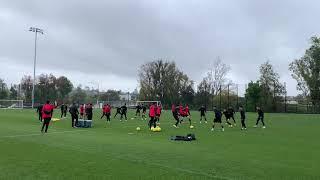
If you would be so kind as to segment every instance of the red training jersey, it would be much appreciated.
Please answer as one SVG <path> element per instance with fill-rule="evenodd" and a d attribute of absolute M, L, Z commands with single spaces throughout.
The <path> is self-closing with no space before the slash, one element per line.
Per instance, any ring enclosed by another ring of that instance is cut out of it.
<path fill-rule="evenodd" d="M 155 110 L 155 106 L 153 105 L 150 106 L 149 115 L 151 117 L 155 117 L 155 112 L 156 114 Z"/>
<path fill-rule="evenodd" d="M 172 112 L 176 111 L 175 110 L 175 105 L 173 103 L 172 108 Z"/>
<path fill-rule="evenodd" d="M 189 107 L 187 105 L 185 108 L 185 112 L 188 116 L 190 114 Z"/>
<path fill-rule="evenodd" d="M 111 111 L 111 106 L 107 105 L 105 108 L 105 113 L 110 113 Z"/>
<path fill-rule="evenodd" d="M 82 104 L 80 107 L 80 113 L 84 113 L 84 106 Z"/>
<path fill-rule="evenodd" d="M 161 114 L 161 109 L 162 111 L 161 106 L 158 106 L 156 110 L 156 114 L 159 115 Z"/>
<path fill-rule="evenodd" d="M 54 108 L 54 106 L 50 104 L 45 104 L 42 109 L 42 117 L 43 119 L 47 118 L 51 118 L 52 117 L 52 113 Z"/>

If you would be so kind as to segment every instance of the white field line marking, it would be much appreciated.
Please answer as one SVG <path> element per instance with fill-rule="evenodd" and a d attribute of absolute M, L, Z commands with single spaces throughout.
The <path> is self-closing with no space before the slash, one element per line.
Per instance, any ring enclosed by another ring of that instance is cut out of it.
<path fill-rule="evenodd" d="M 0 138 L 9 138 L 22 137 L 35 136 L 39 136 L 43 134 L 39 132 L 40 133 L 26 134 L 15 135 L 1 136 Z M 79 131 L 73 130 L 75 131 L 63 131 L 51 132 L 47 134 L 58 134 L 63 133 L 74 132 L 78 132 L 89 131 L 87 130 L 83 130 Z"/>

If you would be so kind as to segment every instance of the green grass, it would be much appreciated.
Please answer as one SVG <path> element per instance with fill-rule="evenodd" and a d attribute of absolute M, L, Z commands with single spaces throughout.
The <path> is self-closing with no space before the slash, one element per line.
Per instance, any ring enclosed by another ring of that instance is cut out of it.
<path fill-rule="evenodd" d="M 161 121 L 162 132 L 158 133 L 150 132 L 146 126 L 147 122 L 136 119 L 123 122 L 113 119 L 110 125 L 106 126 L 105 121 L 98 118 L 100 111 L 95 112 L 94 128 L 86 129 L 72 129 L 70 119 L 54 122 L 50 126 L 48 134 L 40 135 L 40 125 L 34 112 L 30 110 L 0 110 L 0 179 L 20 179 L 27 180 L 42 179 L 131 179 L 226 179 L 253 179 L 320 179 L 320 146 L 319 139 L 320 115 L 288 114 L 266 114 L 267 129 L 252 128 L 256 115 L 252 113 L 247 113 L 247 119 L 248 131 L 240 131 L 239 125 L 235 128 L 226 128 L 225 132 L 210 132 L 211 121 L 207 124 L 198 124 L 199 112 L 192 112 L 195 129 L 189 129 L 187 124 L 183 124 L 178 130 L 172 127 L 173 121 L 171 117 L 171 112 L 164 112 Z M 198 139 L 193 142 L 173 142 L 168 139 L 173 135 L 185 135 L 190 132 L 195 133 Z M 209 113 L 207 117 L 212 120 L 213 114 Z M 141 127 L 140 133 L 135 130 L 137 126 Z M 133 112 L 129 112 L 129 117 L 133 117 Z M 59 114 L 57 109 L 55 116 Z"/>

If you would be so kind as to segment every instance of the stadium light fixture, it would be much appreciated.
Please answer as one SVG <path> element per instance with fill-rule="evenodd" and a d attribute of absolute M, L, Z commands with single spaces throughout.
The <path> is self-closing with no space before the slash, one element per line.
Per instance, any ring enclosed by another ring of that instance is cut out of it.
<path fill-rule="evenodd" d="M 34 61 L 33 78 L 32 93 L 32 108 L 34 108 L 34 102 L 35 86 L 35 77 L 36 65 L 37 49 L 37 35 L 38 33 L 43 34 L 43 30 L 39 28 L 34 27 L 30 27 L 29 30 L 30 31 L 34 33 L 35 33 L 35 42 L 34 47 L 35 45 L 34 52 Z"/>

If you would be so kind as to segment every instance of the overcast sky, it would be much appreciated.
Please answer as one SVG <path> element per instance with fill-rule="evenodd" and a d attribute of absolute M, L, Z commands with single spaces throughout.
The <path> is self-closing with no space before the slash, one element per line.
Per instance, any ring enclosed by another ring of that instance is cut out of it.
<path fill-rule="evenodd" d="M 137 70 L 142 63 L 161 58 L 175 61 L 180 69 L 190 76 L 196 83 L 200 82 L 212 61 L 220 56 L 224 63 L 231 65 L 232 70 L 229 76 L 235 83 L 244 84 L 259 77 L 258 70 L 259 65 L 269 59 L 281 76 L 281 82 L 287 82 L 289 96 L 297 94 L 296 89 L 296 81 L 292 79 L 288 70 L 288 64 L 293 60 L 302 56 L 309 43 L 309 38 L 320 33 L 319 12 L 320 0 L 267 0 L 263 1 L 251 0 L 109 0 L 102 1 L 98 0 L 54 0 L 50 1 L 46 0 L 0 0 L 0 75 L 8 84 L 19 82 L 22 76 L 26 74 L 32 75 L 33 68 L 34 34 L 28 31 L 30 26 L 34 26 L 44 29 L 45 34 L 38 37 L 38 51 L 37 74 L 46 73 L 52 73 L 57 76 L 64 75 L 71 79 L 75 85 L 82 83 L 94 88 L 98 82 L 101 89 L 110 89 L 132 90 L 138 86 L 137 77 Z"/>

